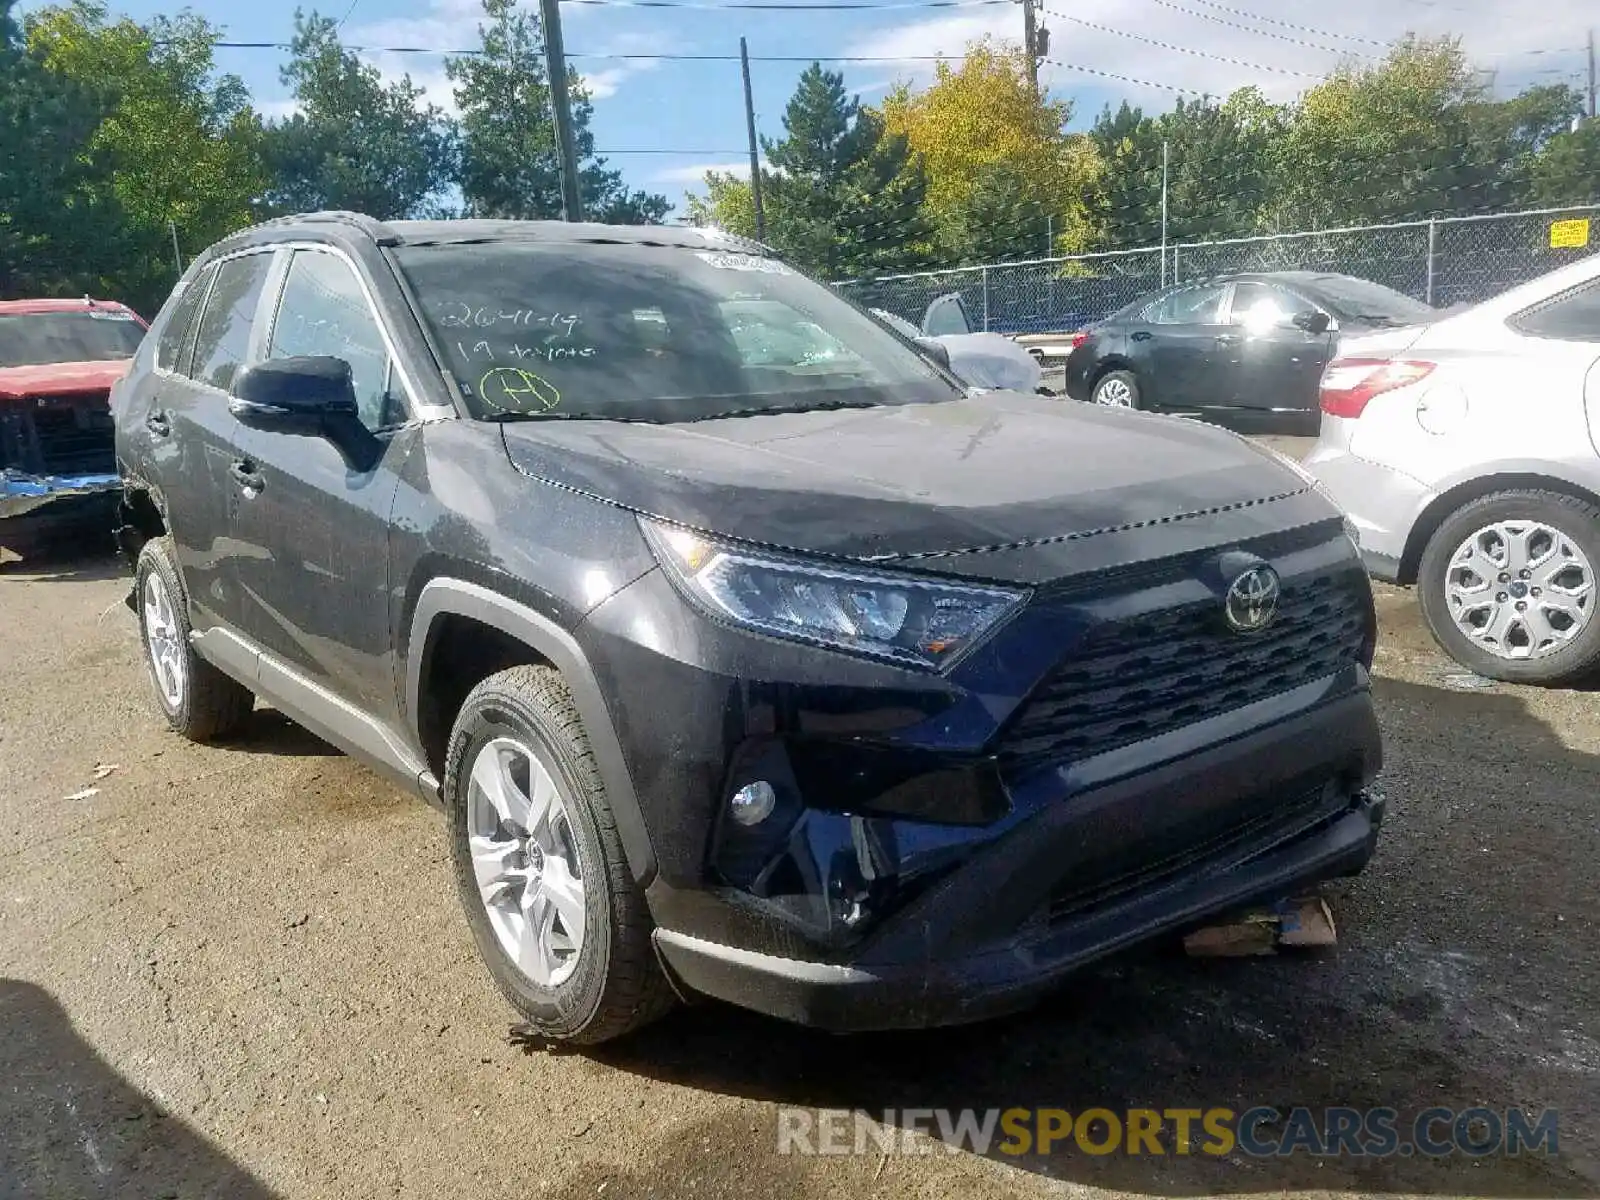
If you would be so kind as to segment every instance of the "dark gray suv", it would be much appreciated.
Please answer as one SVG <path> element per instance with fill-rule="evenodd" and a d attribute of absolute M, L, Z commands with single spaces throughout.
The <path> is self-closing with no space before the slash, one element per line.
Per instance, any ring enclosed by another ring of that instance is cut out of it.
<path fill-rule="evenodd" d="M 1294 465 L 1231 434 L 1185 421 L 964 389 L 939 360 L 759 246 L 692 229 L 488 222 L 394 223 L 330 212 L 280 220 L 231 236 L 192 264 L 114 395 L 124 546 L 157 699 L 175 730 L 202 741 L 238 730 L 258 697 L 445 810 L 467 919 L 495 979 L 529 1022 L 550 1037 L 593 1043 L 640 1026 L 680 997 L 715 996 L 798 1021 L 849 1031 L 963 1021 L 1023 1005 L 1090 960 L 1366 864 L 1383 810 L 1368 788 L 1381 762 L 1368 678 L 1375 627 L 1370 589 L 1341 514 Z"/>

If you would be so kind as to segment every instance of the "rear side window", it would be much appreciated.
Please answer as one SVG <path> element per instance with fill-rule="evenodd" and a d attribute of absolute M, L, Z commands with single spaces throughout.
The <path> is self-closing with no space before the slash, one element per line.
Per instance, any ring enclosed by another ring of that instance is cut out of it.
<path fill-rule="evenodd" d="M 194 351 L 192 376 L 198 381 L 223 390 L 229 389 L 249 350 L 251 326 L 259 304 L 272 258 L 271 253 L 256 253 L 225 260 L 217 269 L 216 281 L 200 319 Z"/>
<path fill-rule="evenodd" d="M 1144 320 L 1154 324 L 1174 325 L 1189 324 L 1215 324 L 1219 320 L 1222 300 L 1225 288 L 1222 284 L 1181 290 L 1157 301 L 1144 311 Z"/>
<path fill-rule="evenodd" d="M 183 375 L 188 365 L 187 356 L 182 353 L 194 320 L 194 316 L 210 285 L 214 273 L 214 269 L 208 269 L 196 276 L 179 295 L 168 318 L 162 328 L 156 347 L 156 367 Z"/>
<path fill-rule="evenodd" d="M 1590 283 L 1584 287 L 1525 311 L 1512 319 L 1513 328 L 1528 336 L 1561 340 L 1600 342 L 1600 283 Z"/>

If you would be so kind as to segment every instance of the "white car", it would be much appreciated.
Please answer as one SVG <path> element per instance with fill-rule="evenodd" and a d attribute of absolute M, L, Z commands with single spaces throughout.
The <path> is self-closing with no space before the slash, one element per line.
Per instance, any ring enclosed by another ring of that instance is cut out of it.
<path fill-rule="evenodd" d="M 920 328 L 908 320 L 885 310 L 874 308 L 871 313 L 903 335 L 924 345 L 942 347 L 948 356 L 950 370 L 971 387 L 1036 392 L 1043 390 L 1043 371 L 1038 359 L 1015 341 L 1003 335 L 989 332 L 974 332 L 959 293 L 949 293 L 934 300 L 924 313 Z"/>
<path fill-rule="evenodd" d="M 1529 683 L 1568 681 L 1600 668 L 1597 574 L 1600 570 L 1600 257 L 1599 253 L 1430 324 L 1378 331 L 1344 342 L 1322 376 L 1320 438 L 1304 464 L 1346 511 L 1358 531 L 1368 569 L 1376 579 L 1417 587 L 1424 617 L 1437 641 L 1455 660 L 1487 677 Z"/>

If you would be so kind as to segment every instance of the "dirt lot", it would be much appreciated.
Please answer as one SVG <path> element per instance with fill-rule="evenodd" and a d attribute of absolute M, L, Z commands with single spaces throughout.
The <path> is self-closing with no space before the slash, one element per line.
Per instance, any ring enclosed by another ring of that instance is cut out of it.
<path fill-rule="evenodd" d="M 1600 694 L 1473 686 L 1431 647 L 1406 594 L 1385 591 L 1377 686 L 1387 741 L 1390 826 L 1371 872 L 1333 891 L 1342 945 L 1312 956 L 1201 962 L 1161 953 L 1110 965 L 1030 1015 L 955 1032 L 834 1040 L 711 1005 L 679 1014 L 627 1046 L 588 1056 L 528 1051 L 506 1041 L 509 1012 L 478 965 L 448 879 L 440 818 L 266 710 L 238 744 L 197 748 L 166 733 L 146 692 L 122 570 L 107 557 L 0 568 L 0 1197 L 723 1196 L 731 1197 L 1273 1194 L 1577 1196 L 1600 1195 L 1600 948 L 1595 871 L 1600 859 Z M 971 1155 L 806 1158 L 776 1154 L 775 1108 L 786 1103 L 880 1112 L 887 1107 L 1353 1105 L 1559 1108 L 1559 1158 L 1351 1161 Z"/>

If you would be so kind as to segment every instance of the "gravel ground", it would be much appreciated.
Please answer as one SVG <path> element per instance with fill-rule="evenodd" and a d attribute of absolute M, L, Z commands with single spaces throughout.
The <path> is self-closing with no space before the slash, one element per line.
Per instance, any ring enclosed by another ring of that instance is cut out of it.
<path fill-rule="evenodd" d="M 440 817 L 265 709 L 233 745 L 197 748 L 167 733 L 146 690 L 122 570 L 108 558 L 0 566 L 0 1197 L 728 1196 L 1317 1195 L 1592 1196 L 1600 1193 L 1596 1108 L 1600 1070 L 1600 941 L 1593 870 L 1600 857 L 1600 695 L 1473 685 L 1433 648 L 1406 593 L 1383 591 L 1377 691 L 1387 743 L 1390 826 L 1370 872 L 1330 891 L 1342 939 L 1327 952 L 1223 962 L 1152 953 L 1098 970 L 1031 1014 L 954 1032 L 833 1039 L 712 1005 L 682 1012 L 628 1044 L 586 1056 L 526 1050 L 506 1040 L 510 1014 L 478 962 L 452 892 Z M 837 1108 L 1229 1106 L 1558 1107 L 1560 1157 L 1353 1160 L 971 1155 L 779 1156 L 774 1126 L 779 1103 Z"/>

